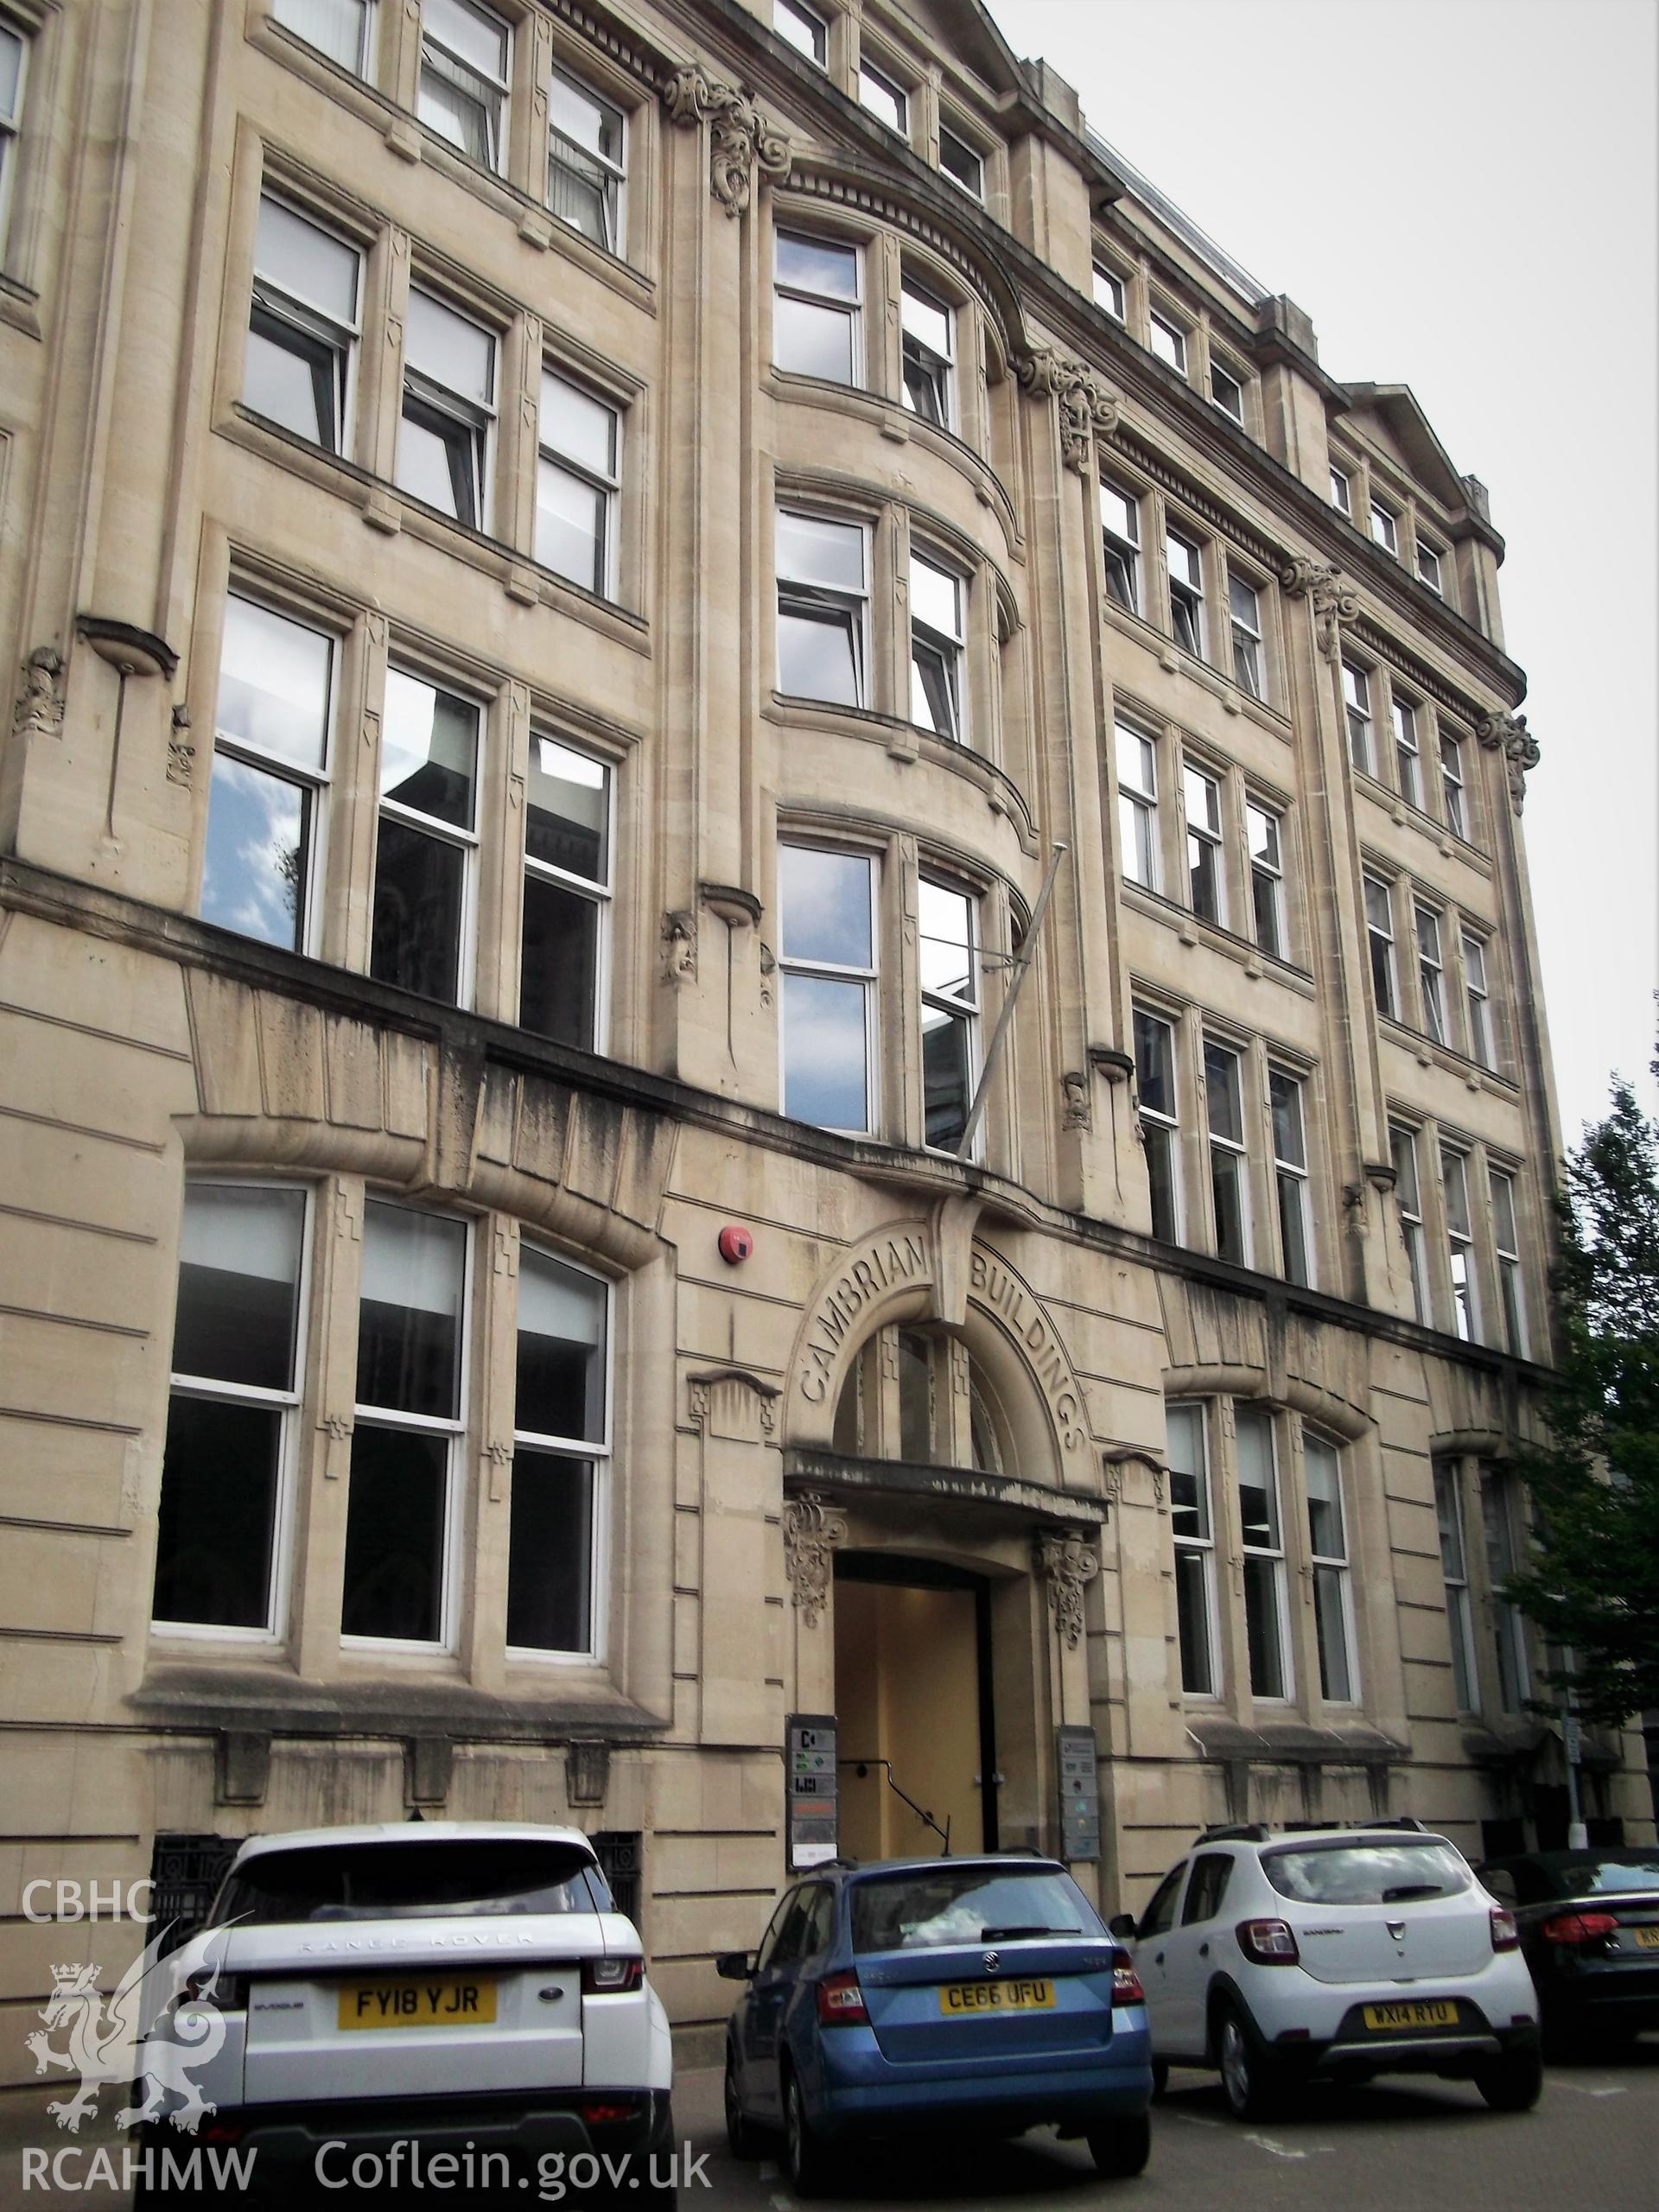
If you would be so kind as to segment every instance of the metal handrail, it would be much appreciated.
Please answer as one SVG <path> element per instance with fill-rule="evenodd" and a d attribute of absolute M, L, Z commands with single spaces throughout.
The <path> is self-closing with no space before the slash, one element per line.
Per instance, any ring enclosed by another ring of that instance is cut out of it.
<path fill-rule="evenodd" d="M 944 1848 L 941 1855 L 949 1857 L 950 1849 L 950 1815 L 947 1815 L 945 1825 L 941 1827 L 931 1814 L 921 1808 L 893 1779 L 891 1762 L 884 1758 L 842 1758 L 837 1760 L 837 1767 L 851 1766 L 862 1776 L 873 1766 L 883 1770 L 887 1785 L 927 1827 L 941 1838 Z"/>

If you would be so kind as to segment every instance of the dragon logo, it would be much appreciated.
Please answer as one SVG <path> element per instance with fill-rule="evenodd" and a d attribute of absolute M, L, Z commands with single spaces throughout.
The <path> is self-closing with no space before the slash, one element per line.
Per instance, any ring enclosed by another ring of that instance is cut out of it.
<path fill-rule="evenodd" d="M 115 2124 L 124 2129 L 162 2117 L 169 2095 L 181 2101 L 165 2117 L 185 2133 L 194 2135 L 203 2116 L 215 2110 L 189 2075 L 211 2063 L 225 2044 L 226 2022 L 212 2002 L 222 1961 L 204 1957 L 201 1944 L 165 1959 L 161 1955 L 169 1930 L 165 1929 L 145 1947 L 107 1997 L 99 1986 L 99 1966 L 53 1965 L 54 1991 L 37 2016 L 45 2024 L 25 2037 L 39 2076 L 55 2068 L 81 2077 L 76 2094 L 47 2106 L 60 2126 L 77 2134 L 83 2119 L 97 2116 L 99 2094 L 111 2082 L 130 2086 L 137 2101 L 117 2113 Z M 54 2048 L 52 2037 L 62 2031 L 67 2050 Z"/>

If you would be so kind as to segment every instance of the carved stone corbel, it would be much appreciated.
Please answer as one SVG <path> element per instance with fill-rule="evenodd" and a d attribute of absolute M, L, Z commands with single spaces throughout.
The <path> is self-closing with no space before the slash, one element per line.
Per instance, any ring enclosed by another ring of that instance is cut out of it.
<path fill-rule="evenodd" d="M 792 156 L 788 138 L 764 117 L 743 89 L 713 79 L 694 66 L 677 70 L 664 86 L 664 99 L 671 120 L 683 128 L 694 128 L 707 121 L 710 125 L 710 190 L 731 218 L 742 214 L 751 204 L 754 172 L 779 181 L 788 174 Z"/>
<path fill-rule="evenodd" d="M 65 709 L 63 655 L 53 645 L 35 647 L 22 664 L 22 685 L 14 705 L 13 731 L 16 737 L 25 741 L 36 736 L 61 737 Z"/>
<path fill-rule="evenodd" d="M 660 935 L 664 946 L 664 980 L 676 983 L 696 979 L 696 917 L 692 910 L 674 910 L 664 914 Z"/>
<path fill-rule="evenodd" d="M 1063 1073 L 1060 1077 L 1064 1103 L 1063 1126 L 1069 1129 L 1089 1129 L 1091 1126 L 1092 1119 L 1089 1076 L 1086 1072 L 1074 1071 Z"/>
<path fill-rule="evenodd" d="M 1521 815 L 1524 805 L 1526 774 L 1540 762 L 1541 747 L 1528 728 L 1526 715 L 1494 712 L 1482 716 L 1477 726 L 1477 734 L 1483 747 L 1504 753 L 1510 803 L 1515 814 Z"/>
<path fill-rule="evenodd" d="M 1077 1530 L 1040 1532 L 1036 1540 L 1036 1563 L 1046 1583 L 1048 1604 L 1057 1633 L 1068 1649 L 1076 1649 L 1084 1631 L 1084 1591 L 1099 1573 L 1099 1552 Z"/>
<path fill-rule="evenodd" d="M 846 1540 L 847 1514 L 822 1493 L 804 1491 L 785 1501 L 782 1522 L 786 1573 L 791 1590 L 791 1602 L 803 1614 L 805 1627 L 817 1626 L 832 1576 L 834 1551 Z"/>
<path fill-rule="evenodd" d="M 1340 655 L 1339 624 L 1356 620 L 1359 610 L 1357 594 L 1334 566 L 1298 556 L 1287 562 L 1281 572 L 1281 582 L 1291 598 L 1308 597 L 1313 612 L 1319 649 L 1325 659 L 1337 663 Z"/>
<path fill-rule="evenodd" d="M 728 1367 L 692 1373 L 687 1379 L 691 1424 L 705 1434 L 740 1440 L 757 1440 L 760 1436 L 772 1437 L 776 1433 L 777 1403 L 782 1394 L 780 1388 L 745 1369 Z"/>
<path fill-rule="evenodd" d="M 1121 404 L 1094 373 L 1078 362 L 1043 346 L 1015 361 L 1020 385 L 1033 397 L 1052 397 L 1058 410 L 1063 450 L 1068 465 L 1086 474 L 1094 464 L 1096 444 L 1116 433 L 1121 418 Z"/>
<path fill-rule="evenodd" d="M 167 779 L 188 789 L 192 785 L 195 747 L 188 734 L 192 727 L 192 719 L 188 708 L 181 703 L 172 708 Z"/>

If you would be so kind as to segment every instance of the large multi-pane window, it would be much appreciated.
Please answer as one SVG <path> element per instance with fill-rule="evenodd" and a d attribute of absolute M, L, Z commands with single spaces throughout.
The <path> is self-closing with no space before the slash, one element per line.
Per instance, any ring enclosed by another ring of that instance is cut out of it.
<path fill-rule="evenodd" d="M 1447 1043 L 1448 1033 L 1440 918 L 1436 910 L 1419 903 L 1414 909 L 1415 931 L 1418 943 L 1420 992 L 1424 1029 L 1435 1042 Z"/>
<path fill-rule="evenodd" d="M 1153 741 L 1120 721 L 1116 728 L 1123 871 L 1128 879 L 1154 892 L 1160 888 L 1159 808 L 1156 747 Z"/>
<path fill-rule="evenodd" d="M 920 1024 L 925 1144 L 931 1148 L 954 1152 L 961 1145 L 978 1074 L 980 997 L 977 901 L 969 895 L 923 874 L 918 885 L 918 953 L 921 999 Z"/>
<path fill-rule="evenodd" d="M 549 83 L 548 207 L 556 217 L 614 255 L 623 252 L 626 162 L 626 118 L 621 110 L 563 69 L 554 67 Z"/>
<path fill-rule="evenodd" d="M 560 375 L 544 371 L 541 378 L 535 549 L 537 560 L 598 596 L 613 597 L 615 589 L 615 520 L 620 484 L 620 417 L 615 408 Z"/>
<path fill-rule="evenodd" d="M 1479 1300 L 1476 1274 L 1466 1155 L 1443 1143 L 1439 1147 L 1454 1325 L 1457 1335 L 1466 1341 L 1479 1341 Z"/>
<path fill-rule="evenodd" d="M 902 281 L 900 304 L 903 392 L 905 406 L 925 420 L 948 428 L 955 427 L 954 315 L 951 308 L 907 275 Z"/>
<path fill-rule="evenodd" d="M 1435 1509 L 1451 1652 L 1455 1707 L 1459 1713 L 1478 1711 L 1478 1700 L 1459 1470 L 1455 1462 L 1437 1461 L 1433 1467 Z"/>
<path fill-rule="evenodd" d="M 495 406 L 495 339 L 490 333 L 424 291 L 411 288 L 408 302 L 404 389 L 395 478 L 401 487 L 470 528 L 487 527 L 489 465 Z"/>
<path fill-rule="evenodd" d="M 1303 1082 L 1281 1069 L 1269 1069 L 1268 1084 L 1281 1264 L 1287 1281 L 1310 1286 L 1313 1280 Z"/>
<path fill-rule="evenodd" d="M 853 707 L 865 704 L 867 573 L 867 536 L 863 526 L 779 510 L 776 518 L 776 566 L 778 583 L 778 688 L 784 693 Z"/>
<path fill-rule="evenodd" d="M 1496 1062 L 1484 941 L 1465 930 L 1461 941 L 1470 1056 L 1482 1066 L 1492 1070 Z"/>
<path fill-rule="evenodd" d="M 465 1429 L 467 1229 L 462 1222 L 372 1198 L 364 1208 L 356 1381 L 340 1625 L 345 1637 L 438 1648 L 454 1640 L 453 1560 L 458 1447 Z"/>
<path fill-rule="evenodd" d="M 1173 1027 L 1167 1020 L 1138 1007 L 1134 1012 L 1135 1051 L 1141 1133 L 1146 1155 L 1151 1205 L 1152 1234 L 1167 1243 L 1179 1243 L 1181 1233 L 1179 1115 Z"/>
<path fill-rule="evenodd" d="M 1200 1403 L 1169 1405 L 1166 1414 L 1172 1522 L 1182 1684 L 1188 1694 L 1216 1695 L 1220 1689 L 1220 1671 L 1217 1662 L 1215 1570 L 1216 1552 L 1205 1408 Z"/>
<path fill-rule="evenodd" d="M 367 73 L 372 24 L 372 0 L 271 0 L 273 18 L 347 71 L 359 76 Z"/>
<path fill-rule="evenodd" d="M 1340 1455 L 1334 1445 L 1304 1427 L 1302 1441 L 1309 1551 L 1321 1694 L 1328 1702 L 1348 1703 L 1356 1698 L 1352 1644 L 1349 1550 L 1342 1494 Z"/>
<path fill-rule="evenodd" d="M 1259 593 L 1239 575 L 1230 573 L 1228 581 L 1234 677 L 1239 686 L 1255 699 L 1264 697 L 1262 621 Z"/>
<path fill-rule="evenodd" d="M 1140 548 L 1140 505 L 1134 497 L 1103 477 L 1098 486 L 1103 529 L 1105 583 L 1109 596 L 1130 612 L 1141 612 Z"/>
<path fill-rule="evenodd" d="M 1351 758 L 1354 767 L 1368 774 L 1375 772 L 1373 725 L 1369 672 L 1344 659 L 1340 665 Z"/>
<path fill-rule="evenodd" d="M 1513 1484 L 1500 1470 L 1485 1466 L 1480 1473 L 1480 1500 L 1485 1552 L 1491 1624 L 1500 1701 L 1505 1713 L 1520 1713 L 1531 1692 L 1523 1624 L 1519 1608 L 1502 1595 L 1503 1586 L 1517 1569 L 1514 1522 L 1516 1502 Z"/>
<path fill-rule="evenodd" d="M 1173 531 L 1166 532 L 1166 556 L 1173 634 L 1177 644 L 1201 659 L 1205 657 L 1205 626 L 1201 550 L 1196 543 Z"/>
<path fill-rule="evenodd" d="M 1422 803 L 1420 746 L 1417 726 L 1417 710 L 1412 703 L 1396 695 L 1392 701 L 1395 741 L 1396 783 L 1401 796 L 1412 806 L 1421 809 Z"/>
<path fill-rule="evenodd" d="M 1506 1349 L 1520 1357 L 1529 1356 L 1514 1175 L 1495 1167 L 1489 1169 L 1496 1267 Z"/>
<path fill-rule="evenodd" d="M 335 641 L 328 635 L 233 593 L 227 600 L 222 643 L 200 912 L 204 919 L 265 942 L 302 951 L 311 944 L 327 779 Z"/>
<path fill-rule="evenodd" d="M 376 978 L 454 1004 L 462 999 L 472 906 L 472 859 L 476 842 L 476 797 L 480 711 L 476 703 L 421 677 L 394 668 L 387 673 L 380 750 L 380 796 L 372 915 L 371 972 Z"/>
<path fill-rule="evenodd" d="M 1251 1692 L 1258 1699 L 1283 1700 L 1290 1694 L 1291 1679 L 1286 1635 L 1285 1563 L 1274 1424 L 1271 1414 L 1256 1407 L 1238 1404 L 1235 1409 L 1237 1487 L 1246 1632 Z"/>
<path fill-rule="evenodd" d="M 499 170 L 505 161 L 507 108 L 511 64 L 511 29 L 502 18 L 474 0 L 421 0 L 422 43 L 416 110 L 423 124 L 483 166 Z"/>
<path fill-rule="evenodd" d="M 860 257 L 856 249 L 829 240 L 779 230 L 776 235 L 772 357 L 779 368 L 848 385 L 857 382 L 860 366 Z"/>
<path fill-rule="evenodd" d="M 1218 779 L 1189 762 L 1184 764 L 1183 784 L 1186 824 L 1189 905 L 1194 914 L 1219 925 L 1226 921 L 1225 872 L 1222 840 L 1221 786 Z"/>
<path fill-rule="evenodd" d="M 1284 896 L 1284 869 L 1281 819 L 1277 813 L 1252 801 L 1246 804 L 1245 815 L 1255 939 L 1261 950 L 1275 959 L 1287 957 L 1287 933 Z"/>
<path fill-rule="evenodd" d="M 877 963 L 875 898 L 878 863 L 868 855 L 791 843 L 779 847 L 779 896 L 781 912 L 783 1100 L 786 1115 L 818 1126 L 857 1133 L 871 1129 L 874 1119 L 874 1040 Z"/>
<path fill-rule="evenodd" d="M 1397 1016 L 1399 1000 L 1396 967 L 1392 887 L 1383 880 L 1368 874 L 1363 878 L 1370 973 L 1376 1010 L 1379 1015 Z"/>
<path fill-rule="evenodd" d="M 594 1594 L 601 1586 L 604 1485 L 609 1454 L 607 1349 L 609 1294 L 602 1281 L 526 1243 L 521 1243 L 518 1276 L 516 1382 L 505 1641 L 511 1652 L 583 1656 L 599 1648 Z"/>
<path fill-rule="evenodd" d="M 606 764 L 545 734 L 532 731 L 524 798 L 525 835 L 519 1015 L 520 1027 L 556 1041 L 590 1051 L 604 1048 L 603 998 L 607 963 L 611 894 L 611 771 Z"/>
<path fill-rule="evenodd" d="M 302 1384 L 305 1197 L 297 1188 L 203 1181 L 186 1188 L 152 1611 L 156 1622 L 169 1627 L 270 1634 L 281 1630 L 283 1541 L 288 1520 Z"/>
<path fill-rule="evenodd" d="M 1399 1125 L 1391 1125 L 1389 1134 L 1392 1160 L 1395 1175 L 1395 1192 L 1412 1287 L 1414 1317 L 1420 1323 L 1430 1323 L 1432 1313 L 1415 1132 Z"/>
<path fill-rule="evenodd" d="M 911 720 L 943 738 L 961 741 L 964 734 L 963 668 L 964 653 L 965 581 L 938 563 L 912 550 L 910 561 Z"/>
<path fill-rule="evenodd" d="M 333 454 L 346 449 L 352 371 L 359 324 L 360 257 L 355 248 L 267 193 L 260 200 L 255 241 L 254 272 L 242 396 L 247 407 Z"/>
<path fill-rule="evenodd" d="M 1207 1131 L 1216 1253 L 1221 1257 L 1244 1267 L 1251 1264 L 1249 1168 L 1244 1131 L 1241 1055 L 1235 1050 L 1206 1039 L 1204 1052 Z"/>

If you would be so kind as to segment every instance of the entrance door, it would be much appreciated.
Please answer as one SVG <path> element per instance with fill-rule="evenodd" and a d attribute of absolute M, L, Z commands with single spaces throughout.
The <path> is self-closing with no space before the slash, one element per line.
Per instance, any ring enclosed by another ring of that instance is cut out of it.
<path fill-rule="evenodd" d="M 835 1649 L 841 1852 L 861 1860 L 944 1853 L 966 1853 L 996 1847 L 996 1820 L 990 1695 L 988 1595 L 982 1579 L 925 1560 L 855 1552 L 839 1555 L 836 1562 Z"/>

